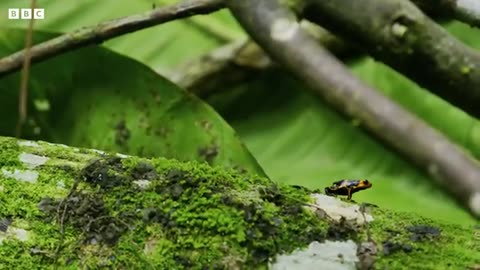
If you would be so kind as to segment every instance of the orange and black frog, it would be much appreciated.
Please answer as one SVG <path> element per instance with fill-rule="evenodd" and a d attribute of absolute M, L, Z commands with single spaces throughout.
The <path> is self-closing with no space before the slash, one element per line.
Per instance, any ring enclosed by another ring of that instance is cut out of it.
<path fill-rule="evenodd" d="M 353 193 L 357 192 L 361 190 L 367 189 L 372 187 L 372 183 L 370 182 L 366 179 L 362 180 L 341 180 L 333 183 L 330 187 L 326 187 L 325 190 L 325 194 L 331 196 L 341 195 L 345 195 L 347 196 L 347 200 L 351 200 Z"/>

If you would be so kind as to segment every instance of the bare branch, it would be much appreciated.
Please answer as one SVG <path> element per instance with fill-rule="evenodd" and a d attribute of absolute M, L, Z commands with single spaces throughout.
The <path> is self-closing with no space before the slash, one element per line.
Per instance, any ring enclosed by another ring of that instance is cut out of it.
<path fill-rule="evenodd" d="M 389 65 L 439 96 L 454 104 L 473 115 L 480 116 L 480 64 L 480 54 L 462 43 L 424 14 L 412 3 L 407 0 L 393 0 L 387 1 L 377 0 L 352 1 L 348 0 L 306 0 L 309 6 L 305 10 L 308 18 L 320 24 L 335 33 L 356 41 L 366 51 L 378 60 Z"/>
<path fill-rule="evenodd" d="M 267 70 L 273 69 L 277 67 L 257 44 L 250 40 L 240 40 L 226 45 L 216 49 L 209 53 L 195 60 L 186 62 L 180 66 L 173 72 L 161 72 L 171 80 L 183 88 L 189 90 L 200 97 L 205 98 L 218 92 L 226 90 L 230 86 L 253 79 Z M 324 29 L 307 21 L 302 21 L 301 26 L 312 34 L 318 42 L 338 57 L 347 60 L 355 59 L 361 55 L 359 51 Z"/>
<path fill-rule="evenodd" d="M 441 134 L 407 111 L 355 77 L 336 59 L 326 50 L 317 44 L 314 38 L 299 27 L 295 16 L 275 0 L 242 0 L 227 0 L 226 3 L 234 15 L 257 43 L 279 63 L 283 65 L 313 89 L 319 95 L 337 109 L 350 116 L 360 120 L 366 128 L 410 159 L 414 161 L 432 176 L 434 180 L 451 194 L 467 209 L 476 217 L 480 217 L 480 169 L 478 163 Z M 362 1 L 362 13 L 367 4 Z M 345 1 L 336 0 L 335 3 Z M 353 1 L 347 1 L 352 5 Z"/>
<path fill-rule="evenodd" d="M 226 90 L 225 85 L 230 85 L 250 79 L 255 78 L 259 71 L 274 66 L 271 61 L 255 43 L 249 40 L 241 40 L 223 46 L 197 59 L 185 63 L 181 65 L 169 75 L 166 76 L 181 87 L 194 93 L 201 98 L 205 98 L 220 91 Z"/>
<path fill-rule="evenodd" d="M 425 12 L 434 16 L 439 16 L 451 18 L 470 24 L 471 26 L 480 27 L 480 2 L 476 0 L 411 0 Z"/>
<path fill-rule="evenodd" d="M 223 7 L 222 0 L 186 0 L 181 2 L 168 6 L 158 8 L 141 15 L 134 15 L 101 23 L 95 26 L 91 27 L 82 28 L 70 33 L 65 34 L 45 42 L 33 46 L 31 50 L 31 62 L 38 62 L 65 52 L 89 45 L 94 44 L 101 43 L 106 40 L 163 23 L 200 14 L 207 14 L 217 11 Z M 25 57 L 25 49 L 9 56 L 0 59 L 0 77 L 16 71 L 20 68 Z"/>

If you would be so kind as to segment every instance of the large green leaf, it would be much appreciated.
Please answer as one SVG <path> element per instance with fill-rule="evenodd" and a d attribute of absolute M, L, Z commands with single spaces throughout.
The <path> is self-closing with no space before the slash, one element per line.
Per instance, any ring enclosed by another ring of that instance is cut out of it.
<path fill-rule="evenodd" d="M 30 92 L 31 101 L 30 120 L 36 123 L 28 136 L 71 145 L 89 147 L 151 157 L 161 156 L 183 160 L 205 160 L 212 164 L 243 169 L 262 174 L 261 169 L 227 123 L 208 105 L 189 93 L 180 89 L 142 64 L 104 48 L 94 46 L 69 53 L 34 66 L 31 71 Z M 0 114 L 3 120 L 0 124 L 0 134 L 5 135 L 13 135 L 15 129 L 19 83 L 20 77 L 18 72 L 0 80 Z M 2 29 L 0 33 L 0 57 L 22 48 L 25 31 Z M 51 34 L 35 32 L 35 42 L 51 38 Z"/>
<path fill-rule="evenodd" d="M 230 15 L 228 11 L 224 10 L 209 16 L 200 16 L 168 23 L 119 37 L 105 42 L 105 46 L 147 64 L 157 70 L 163 71 L 176 65 L 181 62 L 198 56 L 225 42 L 225 40 L 238 38 L 244 36 L 236 22 Z M 35 29 L 59 32 L 69 32 L 85 26 L 92 26 L 104 21 L 130 15 L 151 11 L 153 3 L 157 6 L 179 2 L 175 0 L 81 0 L 70 1 L 48 0 L 37 0 L 37 6 L 45 9 L 45 20 L 35 20 Z M 31 1 L 3 0 L 0 3 L 0 14 L 7 14 L 7 8 L 28 8 Z M 12 27 L 27 27 L 29 20 L 7 20 L 7 16 L 0 16 L 0 25 Z"/>

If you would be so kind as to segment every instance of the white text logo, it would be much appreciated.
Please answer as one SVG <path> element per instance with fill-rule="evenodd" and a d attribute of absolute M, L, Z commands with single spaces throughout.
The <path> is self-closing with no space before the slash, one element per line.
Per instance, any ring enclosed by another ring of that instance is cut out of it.
<path fill-rule="evenodd" d="M 10 8 L 12 9 L 8 9 L 8 19 L 32 19 L 33 16 L 33 19 L 44 19 L 45 15 L 44 9 L 42 8 L 34 9 L 24 8 L 20 9 L 16 8 Z"/>

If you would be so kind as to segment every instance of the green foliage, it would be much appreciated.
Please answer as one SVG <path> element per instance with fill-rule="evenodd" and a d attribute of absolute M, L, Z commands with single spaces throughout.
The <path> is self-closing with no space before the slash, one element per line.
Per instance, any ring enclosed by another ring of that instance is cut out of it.
<path fill-rule="evenodd" d="M 29 125 L 25 135 L 29 138 L 41 139 L 70 145 L 87 147 L 149 157 L 160 156 L 182 160 L 202 160 L 214 165 L 220 165 L 262 174 L 262 170 L 237 137 L 229 125 L 209 106 L 194 96 L 180 89 L 143 65 L 133 60 L 100 47 L 91 47 L 69 53 L 32 67 L 30 80 Z M 1 96 L 0 115 L 16 115 L 20 77 L 18 72 L 1 79 L 0 88 Z M 6 55 L 22 48 L 25 31 L 4 29 L 0 33 L 0 55 Z M 3 135 L 14 135 L 16 117 L 7 117 L 0 125 L 0 130 Z M 51 34 L 35 32 L 35 42 L 51 38 Z M 38 106 L 36 100 L 49 106 Z"/>
<path fill-rule="evenodd" d="M 480 251 L 480 242 L 471 225 L 467 228 L 453 224 L 448 223 L 444 224 L 439 224 L 430 219 L 419 217 L 411 213 L 399 213 L 387 212 L 383 210 L 377 210 L 373 212 L 378 217 L 377 222 L 372 222 L 370 229 L 375 241 L 379 244 L 383 244 L 382 251 L 383 255 L 379 257 L 375 265 L 379 269 L 404 269 L 408 264 L 408 269 L 424 269 L 428 270 L 445 269 L 464 269 L 473 268 L 479 261 L 478 249 Z M 384 253 L 388 244 L 390 253 Z M 395 246 L 405 247 L 396 250 Z M 466 229 L 469 233 L 466 234 L 462 231 Z M 446 250 L 448 246 L 448 252 L 441 252 Z"/>

